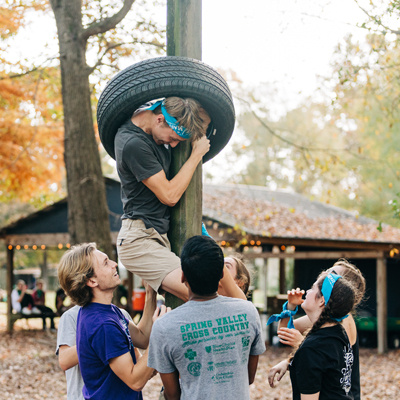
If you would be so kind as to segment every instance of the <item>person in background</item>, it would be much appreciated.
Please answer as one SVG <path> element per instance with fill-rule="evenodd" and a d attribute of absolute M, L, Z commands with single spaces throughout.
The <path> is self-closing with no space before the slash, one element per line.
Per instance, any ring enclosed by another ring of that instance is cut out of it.
<path fill-rule="evenodd" d="M 51 331 L 55 331 L 54 318 L 55 314 L 52 309 L 45 305 L 46 294 L 43 287 L 44 285 L 43 280 L 37 280 L 35 289 L 32 293 L 32 297 L 35 305 L 40 311 L 43 316 L 43 330 L 47 329 L 46 328 L 46 318 L 50 318 L 50 327 Z"/>
<path fill-rule="evenodd" d="M 35 306 L 33 298 L 31 294 L 27 292 L 27 286 L 24 280 L 18 280 L 16 286 L 13 290 L 11 294 L 12 307 L 15 312 L 25 314 L 23 315 L 39 314 L 42 312 Z"/>
<path fill-rule="evenodd" d="M 66 306 L 64 303 L 67 297 L 63 289 L 62 288 L 58 288 L 56 292 L 55 305 L 57 311 L 57 315 L 61 317 L 63 313 L 69 309 L 73 307 L 73 305 Z"/>
<path fill-rule="evenodd" d="M 224 258 L 224 264 L 227 269 L 231 275 L 234 279 L 236 283 L 246 296 L 248 294 L 251 281 L 251 277 L 250 272 L 246 266 L 244 262 L 241 254 L 237 253 L 233 255 Z"/>

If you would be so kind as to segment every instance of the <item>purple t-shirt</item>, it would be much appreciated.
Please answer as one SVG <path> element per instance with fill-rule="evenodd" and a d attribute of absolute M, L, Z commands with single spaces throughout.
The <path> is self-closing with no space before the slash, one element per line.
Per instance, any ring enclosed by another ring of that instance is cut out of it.
<path fill-rule="evenodd" d="M 109 360 L 130 352 L 134 363 L 136 363 L 134 348 L 128 328 L 129 323 L 122 313 L 116 306 L 97 303 L 91 303 L 81 308 L 79 312 L 77 322 L 76 342 L 80 368 L 84 382 L 83 393 L 85 399 L 104 400 L 117 400 L 121 399 L 130 400 L 142 400 L 142 393 L 134 391 L 125 384 L 111 369 L 109 365 Z"/>

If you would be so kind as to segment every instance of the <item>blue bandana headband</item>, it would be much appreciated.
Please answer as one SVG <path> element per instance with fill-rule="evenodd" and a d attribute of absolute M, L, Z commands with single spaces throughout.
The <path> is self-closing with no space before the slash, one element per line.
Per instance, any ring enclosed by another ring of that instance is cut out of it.
<path fill-rule="evenodd" d="M 191 135 L 190 133 L 184 126 L 180 125 L 176 119 L 168 113 L 166 109 L 164 104 L 164 100 L 161 100 L 156 102 L 149 107 L 142 108 L 142 110 L 154 110 L 159 106 L 161 106 L 161 111 L 164 117 L 166 122 L 169 126 L 176 134 L 184 139 L 189 139 Z"/>
<path fill-rule="evenodd" d="M 326 277 L 323 282 L 321 292 L 325 300 L 325 306 L 326 306 L 331 296 L 332 291 L 335 284 L 338 279 L 343 277 L 337 274 L 331 273 L 326 276 Z M 345 316 L 340 318 L 336 318 L 330 317 L 332 319 L 339 322 L 348 317 L 348 315 Z"/>

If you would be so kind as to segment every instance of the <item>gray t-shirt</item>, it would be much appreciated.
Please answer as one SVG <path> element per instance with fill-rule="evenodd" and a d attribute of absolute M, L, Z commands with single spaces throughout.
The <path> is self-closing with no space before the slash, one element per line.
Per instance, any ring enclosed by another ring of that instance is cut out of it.
<path fill-rule="evenodd" d="M 117 169 L 121 184 L 121 196 L 124 213 L 121 219 L 138 219 L 142 220 L 147 228 L 155 228 L 161 235 L 169 231 L 170 210 L 168 206 L 161 203 L 157 197 L 142 181 L 158 173 L 163 169 L 168 179 L 171 160 L 171 149 L 161 145 L 157 145 L 152 136 L 148 134 L 128 120 L 119 129 L 115 137 L 115 150 Z"/>
<path fill-rule="evenodd" d="M 59 321 L 57 336 L 57 345 L 56 354 L 58 355 L 60 346 L 65 345 L 71 347 L 76 345 L 76 334 L 77 318 L 80 307 L 79 306 L 75 306 L 63 313 Z M 84 399 L 82 392 L 82 390 L 84 383 L 80 372 L 79 363 L 77 365 L 65 371 L 67 384 L 67 400 L 79 400 Z"/>
<path fill-rule="evenodd" d="M 248 363 L 250 355 L 261 355 L 265 350 L 265 344 L 261 334 L 261 327 L 259 315 L 253 304 L 248 301 L 219 296 L 215 299 L 207 301 L 190 301 L 163 316 L 154 323 L 151 334 L 148 358 L 148 365 L 161 373 L 170 373 L 178 370 L 181 378 L 181 400 L 236 399 L 244 400 L 249 398 Z"/>
<path fill-rule="evenodd" d="M 60 346 L 65 345 L 71 347 L 76 345 L 76 335 L 77 319 L 78 313 L 81 307 L 79 306 L 75 306 L 63 313 L 59 321 L 57 336 L 57 342 L 56 355 L 58 355 Z M 84 400 L 82 390 L 84 383 L 78 363 L 76 366 L 72 367 L 65 371 L 67 384 L 67 400 Z M 120 309 L 126 318 L 132 321 L 132 319 L 126 310 Z"/>

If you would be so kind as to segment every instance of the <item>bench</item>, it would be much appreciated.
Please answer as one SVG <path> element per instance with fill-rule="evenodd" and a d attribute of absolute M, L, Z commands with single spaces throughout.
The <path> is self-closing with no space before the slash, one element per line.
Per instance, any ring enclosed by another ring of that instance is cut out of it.
<path fill-rule="evenodd" d="M 9 317 L 9 327 L 11 331 L 15 322 L 20 319 L 26 319 L 26 320 L 30 319 L 39 318 L 40 319 L 53 317 L 54 318 L 59 316 L 56 313 L 52 312 L 47 312 L 39 314 L 23 314 L 19 312 L 20 313 L 15 313 L 9 314 L 8 319 Z"/>

